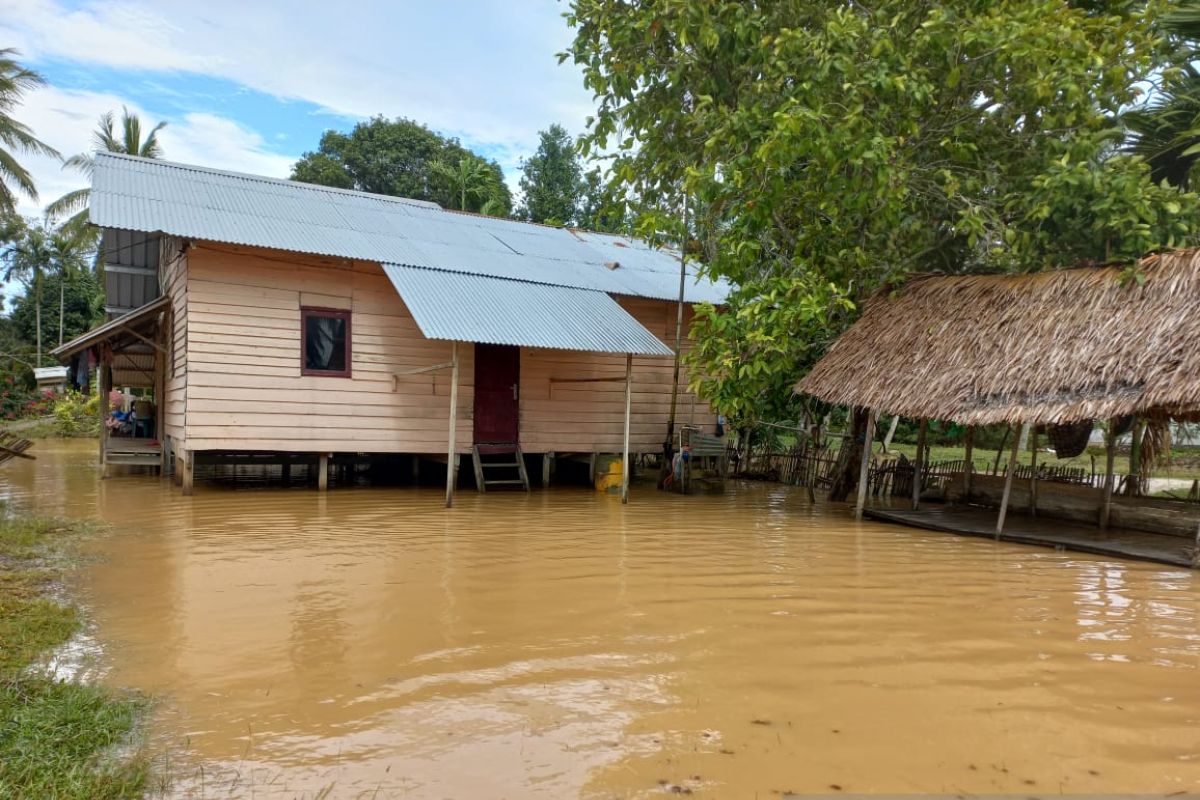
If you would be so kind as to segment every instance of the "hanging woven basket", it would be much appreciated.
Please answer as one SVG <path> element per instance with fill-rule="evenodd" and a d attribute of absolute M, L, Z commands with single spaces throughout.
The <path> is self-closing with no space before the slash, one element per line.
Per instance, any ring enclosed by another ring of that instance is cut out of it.
<path fill-rule="evenodd" d="M 1047 428 L 1047 435 L 1054 448 L 1056 456 L 1060 459 L 1076 457 L 1084 453 L 1088 446 L 1094 425 L 1092 420 L 1082 420 L 1075 422 L 1058 425 L 1052 425 Z"/>

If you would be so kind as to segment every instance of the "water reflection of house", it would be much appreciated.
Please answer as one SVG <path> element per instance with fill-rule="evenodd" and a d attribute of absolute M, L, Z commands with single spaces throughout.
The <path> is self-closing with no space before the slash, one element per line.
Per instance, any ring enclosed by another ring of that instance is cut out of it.
<path fill-rule="evenodd" d="M 361 456 L 389 457 L 387 470 L 403 471 L 468 455 L 475 478 L 526 482 L 564 459 L 580 460 L 593 470 L 606 454 L 661 452 L 670 408 L 677 303 L 681 279 L 678 254 L 620 236 L 554 228 L 444 210 L 434 204 L 101 153 L 93 177 L 90 219 L 103 230 L 110 322 L 54 351 L 65 362 L 90 351 L 100 358 L 100 385 L 144 387 L 158 400 L 159 412 L 146 436 L 107 439 L 104 462 L 172 465 L 189 491 L 197 461 L 261 458 L 313 466 L 323 487 L 329 465 Z M 725 287 L 692 276 L 686 278 L 685 348 L 692 303 L 723 300 Z M 716 423 L 711 412 L 684 392 L 678 420 L 708 428 Z"/>
<path fill-rule="evenodd" d="M 910 510 L 868 509 L 867 513 L 935 528 L 987 534 L 1187 564 L 1200 554 L 1200 503 L 1114 494 L 1113 446 L 1108 447 L 1106 476 L 1101 487 L 1074 484 L 1040 468 L 1017 470 L 1017 447 L 1043 431 L 1060 440 L 1075 439 L 1082 452 L 1097 421 L 1118 432 L 1147 420 L 1164 425 L 1200 419 L 1200 249 L 1148 256 L 1131 270 L 1115 267 L 1069 269 L 1022 275 L 924 276 L 872 299 L 862 316 L 798 384 L 796 389 L 837 404 L 915 419 L 951 421 L 968 427 L 966 466 L 971 464 L 970 426 L 1008 424 L 1018 429 L 1005 475 L 980 475 L 960 463 L 955 474 L 931 475 L 919 454 Z M 932 476 L 941 481 L 949 499 L 962 501 L 956 509 L 918 507 Z M 1124 544 L 1113 528 L 1158 532 L 1170 538 L 1129 537 Z M 1068 535 L 1064 523 L 1031 524 L 1033 516 L 1068 521 L 1082 526 Z M 861 514 L 867 498 L 867 482 L 860 480 L 858 507 Z M 863 456 L 859 474 L 870 474 L 868 458 Z M 990 517 L 971 510 L 982 507 L 997 509 Z"/>

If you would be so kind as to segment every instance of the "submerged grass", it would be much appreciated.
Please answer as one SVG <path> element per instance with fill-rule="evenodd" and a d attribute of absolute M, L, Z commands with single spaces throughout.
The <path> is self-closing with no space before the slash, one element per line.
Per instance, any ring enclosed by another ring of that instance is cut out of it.
<path fill-rule="evenodd" d="M 81 526 L 21 515 L 0 507 L 0 798 L 120 799 L 142 797 L 148 781 L 148 763 L 134 741 L 145 702 L 133 696 L 123 696 L 100 687 L 54 677 L 38 662 L 46 653 L 68 641 L 82 626 L 79 609 L 56 599 L 66 572 L 72 567 L 71 551 L 83 531 Z"/>

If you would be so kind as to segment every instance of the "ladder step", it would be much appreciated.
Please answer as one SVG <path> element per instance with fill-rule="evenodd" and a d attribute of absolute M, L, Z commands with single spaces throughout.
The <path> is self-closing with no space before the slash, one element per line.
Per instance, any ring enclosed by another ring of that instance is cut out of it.
<path fill-rule="evenodd" d="M 519 466 L 519 464 L 515 462 L 481 462 L 480 465 L 483 468 L 515 468 Z"/>
<path fill-rule="evenodd" d="M 485 480 L 485 484 L 489 486 L 494 485 L 524 485 L 524 481 L 520 479 L 514 479 L 510 480 Z"/>

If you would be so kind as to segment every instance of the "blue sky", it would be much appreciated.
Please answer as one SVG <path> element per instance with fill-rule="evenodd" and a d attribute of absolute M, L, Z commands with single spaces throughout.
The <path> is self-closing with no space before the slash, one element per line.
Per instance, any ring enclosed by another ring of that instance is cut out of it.
<path fill-rule="evenodd" d="M 567 5 L 553 0 L 473 0 L 331 3 L 273 0 L 155 0 L 0 0 L 0 45 L 19 48 L 25 62 L 45 75 L 50 85 L 31 94 L 18 115 L 36 134 L 66 155 L 88 149 L 88 137 L 101 113 L 127 106 L 146 122 L 165 120 L 164 158 L 284 178 L 296 157 L 315 146 L 324 129 L 349 129 L 355 122 L 376 114 L 411 117 L 500 162 L 515 190 L 520 160 L 535 149 L 538 131 L 557 121 L 578 134 L 594 104 L 574 66 L 557 64 L 556 54 L 569 44 L 572 34 L 562 17 Z M 45 202 L 83 183 L 50 159 L 27 159 Z M 21 211 L 35 214 L 38 206 L 26 200 Z"/>

